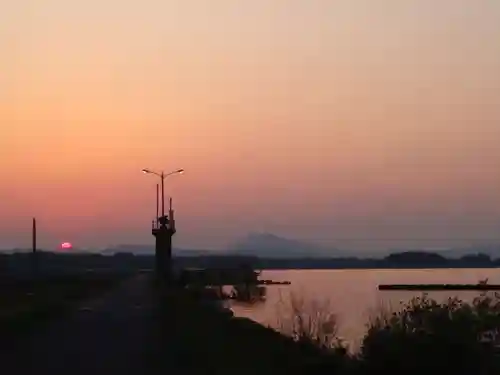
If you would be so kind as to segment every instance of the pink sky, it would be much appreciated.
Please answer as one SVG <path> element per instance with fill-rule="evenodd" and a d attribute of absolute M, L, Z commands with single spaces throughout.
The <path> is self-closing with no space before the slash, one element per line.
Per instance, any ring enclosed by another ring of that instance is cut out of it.
<path fill-rule="evenodd" d="M 39 219 L 41 244 L 52 249 L 65 240 L 80 248 L 118 243 L 153 243 L 149 225 L 154 213 L 155 178 L 139 173 L 143 167 L 161 170 L 185 168 L 187 174 L 170 178 L 167 185 L 168 194 L 174 196 L 179 230 L 175 244 L 185 247 L 219 248 L 250 231 L 269 231 L 288 237 L 314 240 L 325 244 L 343 246 L 334 239 L 386 237 L 429 238 L 496 237 L 500 227 L 500 72 L 500 3 L 489 1 L 448 0 L 434 1 L 362 0 L 214 1 L 209 0 L 47 1 L 20 0 L 4 6 L 0 15 L 0 166 L 3 176 L 0 186 L 0 247 L 28 246 L 32 215 Z M 362 244 L 374 248 L 389 244 Z M 414 247 L 410 241 L 398 245 Z"/>

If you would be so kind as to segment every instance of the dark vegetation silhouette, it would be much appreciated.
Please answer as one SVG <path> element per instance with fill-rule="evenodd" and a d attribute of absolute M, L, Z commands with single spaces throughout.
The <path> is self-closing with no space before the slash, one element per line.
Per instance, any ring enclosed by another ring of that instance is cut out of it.
<path fill-rule="evenodd" d="M 222 310 L 213 307 L 217 305 L 208 303 L 192 310 L 199 312 L 208 309 L 214 311 L 211 318 L 204 313 L 192 319 L 202 326 L 197 328 L 198 332 L 211 331 L 206 338 L 214 345 L 204 354 L 211 357 L 207 362 L 221 357 L 222 353 L 231 351 L 231 361 L 220 364 L 226 370 L 237 372 L 245 355 L 250 358 L 246 369 L 251 373 L 270 371 L 274 373 L 303 374 L 344 374 L 363 375 L 384 373 L 389 374 L 420 374 L 436 370 L 442 373 L 463 374 L 500 374 L 500 293 L 480 293 L 471 303 L 454 298 L 441 302 L 432 299 L 426 294 L 402 304 L 398 310 L 380 309 L 367 325 L 367 329 L 359 350 L 352 352 L 338 335 L 338 324 L 335 313 L 335 306 L 320 300 L 308 299 L 303 296 L 293 295 L 288 301 L 283 301 L 279 314 L 278 331 L 290 340 L 281 339 L 263 327 L 247 320 L 233 317 L 229 314 L 221 314 Z M 200 289 L 191 291 L 194 303 L 210 299 L 214 302 L 219 298 L 216 292 L 209 299 Z M 265 353 L 260 351 L 262 347 L 268 348 Z"/>
<path fill-rule="evenodd" d="M 500 374 L 500 294 L 485 292 L 480 294 L 469 303 L 457 298 L 450 298 L 443 302 L 438 302 L 425 294 L 402 304 L 401 308 L 393 311 L 382 309 L 368 322 L 366 334 L 358 351 L 350 353 L 341 341 L 336 337 L 337 329 L 335 315 L 330 306 L 313 301 L 306 305 L 303 300 L 292 295 L 289 315 L 281 314 L 282 323 L 280 330 L 298 342 L 305 342 L 323 349 L 323 357 L 302 367 L 297 373 L 310 374 L 321 374 L 325 373 L 340 374 L 420 374 L 434 372 L 454 374 Z"/>
<path fill-rule="evenodd" d="M 210 304 L 188 310 L 193 314 L 191 327 L 195 327 L 198 334 L 210 340 L 210 349 L 200 349 L 202 358 L 218 373 L 237 372 L 246 355 L 248 373 L 257 373 L 272 369 L 273 373 L 302 374 L 350 374 L 355 375 L 382 374 L 420 374 L 433 371 L 454 374 L 500 374 L 500 295 L 495 293 L 481 293 L 470 303 L 453 297 L 441 303 L 424 294 L 405 303 L 397 310 L 380 309 L 367 325 L 367 330 L 358 351 L 351 352 L 338 335 L 338 324 L 335 313 L 335 306 L 323 301 L 292 295 L 279 312 L 279 326 L 277 330 L 289 339 L 279 338 L 273 331 L 244 319 L 232 317 L 228 314 L 222 314 Z M 231 353 L 230 359 L 220 359 L 223 370 L 216 370 L 215 358 L 224 358 L 224 353 Z M 200 295 L 191 294 L 192 304 L 197 304 L 201 300 Z M 189 319 L 186 313 L 179 311 L 183 319 Z"/>
<path fill-rule="evenodd" d="M 309 304 L 301 298 L 293 297 L 288 313 L 282 310 L 280 333 L 245 319 L 236 317 L 216 303 L 221 297 L 215 292 L 210 298 L 198 288 L 187 289 L 180 285 L 169 291 L 160 290 L 163 310 L 165 336 L 175 335 L 178 351 L 192 362 L 197 373 L 242 373 L 325 374 L 420 374 L 431 370 L 455 374 L 500 374 L 500 294 L 482 293 L 471 304 L 454 298 L 440 303 L 424 295 L 408 302 L 396 311 L 381 310 L 369 323 L 359 351 L 351 353 L 339 338 L 334 306 L 315 302 Z M 59 286 L 66 285 L 66 291 L 59 294 L 62 298 L 43 298 L 55 302 L 43 312 L 30 315 L 23 322 L 40 320 L 39 316 L 49 316 L 48 311 L 65 311 L 67 305 L 60 302 L 71 300 L 65 296 L 73 295 L 75 300 L 93 291 L 76 285 L 94 285 L 94 292 L 112 285 L 111 281 L 153 267 L 154 258 L 124 253 L 107 256 L 96 254 L 66 254 L 40 253 L 40 275 L 45 280 L 52 280 Z M 447 259 L 438 254 L 423 252 L 394 253 L 383 259 L 326 259 L 327 266 L 316 268 L 391 268 L 496 267 L 499 262 L 481 254 L 466 256 L 459 259 Z M 274 267 L 269 268 L 312 268 L 321 259 L 265 259 L 242 257 L 211 256 L 196 258 L 176 258 L 177 267 L 207 266 L 232 269 L 245 264 L 248 269 Z M 23 295 L 30 295 L 29 289 L 23 290 L 20 285 L 29 285 L 29 254 L 0 254 L 2 291 L 6 297 L 14 282 Z M 4 333 L 6 327 L 15 327 L 15 324 L 3 324 Z M 53 289 L 48 288 L 48 295 L 56 295 Z"/>
<path fill-rule="evenodd" d="M 317 347 L 308 343 L 304 345 L 298 345 L 293 339 L 274 330 L 270 329 L 248 319 L 236 317 L 222 308 L 218 302 L 217 294 L 211 289 L 203 294 L 199 288 L 189 289 L 176 288 L 164 291 L 162 307 L 165 324 L 164 331 L 164 337 L 176 337 L 175 347 L 179 353 L 179 359 L 184 358 L 188 363 L 188 372 L 195 374 L 284 374 L 292 374 L 296 369 L 305 368 L 307 363 L 318 361 L 322 358 L 321 350 Z"/>
<path fill-rule="evenodd" d="M 364 339 L 359 358 L 363 369 L 367 372 L 418 374 L 433 370 L 455 374 L 493 374 L 500 373 L 499 338 L 500 322 L 500 296 L 483 294 L 474 299 L 473 303 L 466 303 L 457 298 L 452 298 L 440 304 L 426 295 L 413 299 L 404 305 L 401 311 L 380 317 L 372 322 Z"/>
<path fill-rule="evenodd" d="M 244 256 L 227 256 L 223 255 L 215 256 L 187 257 L 179 257 L 175 258 L 176 264 L 180 267 L 236 267 L 243 262 L 254 269 L 365 269 L 388 268 L 490 268 L 500 267 L 500 259 L 491 259 L 488 255 L 482 254 L 470 254 L 457 259 L 446 258 L 439 254 L 431 252 L 417 251 L 404 252 L 394 253 L 380 259 L 372 258 L 358 258 L 354 257 L 344 258 L 263 258 Z"/>
<path fill-rule="evenodd" d="M 457 259 L 446 258 L 437 253 L 420 251 L 409 251 L 390 254 L 382 259 L 356 258 L 261 258 L 249 256 L 227 255 L 218 255 L 186 256 L 174 257 L 174 268 L 179 270 L 187 268 L 200 268 L 237 269 L 244 265 L 250 269 L 365 269 L 388 268 L 493 268 L 500 267 L 500 259 L 491 259 L 487 254 L 469 254 Z M 51 274 L 69 274 L 88 271 L 113 273 L 136 272 L 142 269 L 152 269 L 154 265 L 154 257 L 150 255 L 139 255 L 123 252 L 112 255 L 105 255 L 97 253 L 57 253 L 40 251 L 38 255 L 40 271 L 46 275 Z M 32 265 L 29 252 L 0 253 L 0 277 L 7 275 L 19 277 L 30 275 Z"/>

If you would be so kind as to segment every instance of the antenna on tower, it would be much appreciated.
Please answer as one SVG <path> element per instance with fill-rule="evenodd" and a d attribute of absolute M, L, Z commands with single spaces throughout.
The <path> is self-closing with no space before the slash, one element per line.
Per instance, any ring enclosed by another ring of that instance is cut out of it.
<path fill-rule="evenodd" d="M 172 206 L 172 199 L 170 196 L 169 203 L 169 218 L 170 226 L 171 230 L 175 231 L 175 225 L 174 212 Z"/>
<path fill-rule="evenodd" d="M 159 212 L 159 184 L 156 184 L 156 222 L 158 222 Z"/>

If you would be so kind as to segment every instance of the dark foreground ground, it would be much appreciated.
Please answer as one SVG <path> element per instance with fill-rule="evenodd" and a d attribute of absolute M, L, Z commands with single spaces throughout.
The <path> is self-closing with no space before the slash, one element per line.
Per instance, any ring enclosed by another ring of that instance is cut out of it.
<path fill-rule="evenodd" d="M 243 319 L 230 319 L 210 308 L 202 307 L 198 301 L 179 291 L 160 292 L 154 288 L 149 275 L 138 275 L 124 282 L 114 290 L 97 299 L 84 303 L 73 313 L 39 329 L 28 338 L 4 347 L 0 352 L 0 374 L 24 375 L 89 374 L 229 374 L 286 373 L 298 363 L 298 356 L 294 356 L 294 347 L 291 342 L 272 331 Z"/>
<path fill-rule="evenodd" d="M 54 277 L 45 277 L 34 280 L 30 278 L 18 278 L 0 277 L 0 345 L 12 345 L 13 341 L 22 339 L 48 322 L 68 315 L 80 301 L 101 295 L 114 288 L 131 275 L 106 274 L 99 275 L 91 274 L 74 274 L 72 275 L 61 275 Z"/>
<path fill-rule="evenodd" d="M 4 348 L 0 357 L 0 372 L 8 374 L 36 374 L 40 375 L 71 374 L 145 374 L 162 373 L 150 367 L 150 353 L 160 340 L 158 327 L 160 318 L 154 296 L 151 290 L 147 275 L 140 275 L 125 282 L 115 290 L 100 298 L 83 304 L 80 308 L 68 317 L 52 323 L 35 333 L 29 338 L 9 348 Z M 169 362 L 168 357 L 175 355 L 169 348 L 165 348 L 163 355 L 165 362 Z M 176 369 L 176 373 L 183 373 Z"/>

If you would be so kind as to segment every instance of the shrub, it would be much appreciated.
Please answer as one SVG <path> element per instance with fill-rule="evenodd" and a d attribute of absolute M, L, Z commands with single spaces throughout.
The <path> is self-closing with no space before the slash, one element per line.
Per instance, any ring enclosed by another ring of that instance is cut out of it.
<path fill-rule="evenodd" d="M 382 311 L 380 315 L 369 323 L 367 333 L 363 340 L 359 358 L 365 373 L 408 374 L 420 374 L 425 371 L 441 371 L 455 374 L 483 374 L 500 373 L 498 350 L 500 342 L 500 294 L 483 293 L 469 304 L 457 298 L 451 298 L 440 304 L 425 294 L 406 303 L 400 311 L 394 312 Z"/>
<path fill-rule="evenodd" d="M 307 300 L 301 296 L 291 293 L 289 298 L 285 300 L 281 297 L 278 306 L 278 320 L 277 329 L 282 333 L 305 345 L 310 345 L 325 350 L 333 350 L 341 352 L 345 352 L 346 348 L 343 342 L 338 336 L 338 322 L 336 314 L 334 313 L 328 300 L 311 299 Z"/>

